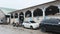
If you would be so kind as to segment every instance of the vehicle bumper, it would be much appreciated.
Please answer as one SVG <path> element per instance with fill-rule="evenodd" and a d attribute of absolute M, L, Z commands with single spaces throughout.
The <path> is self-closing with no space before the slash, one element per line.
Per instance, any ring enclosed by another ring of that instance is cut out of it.
<path fill-rule="evenodd" d="M 39 27 L 45 27 L 46 29 L 46 31 L 58 32 L 59 34 L 60 30 L 60 25 L 50 25 L 44 24 L 46 25 L 42 25 Z"/>

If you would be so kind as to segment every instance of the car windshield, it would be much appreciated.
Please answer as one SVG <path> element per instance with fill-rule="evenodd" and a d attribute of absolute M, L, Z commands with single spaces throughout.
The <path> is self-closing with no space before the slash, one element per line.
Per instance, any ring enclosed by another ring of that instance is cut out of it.
<path fill-rule="evenodd" d="M 46 23 L 58 23 L 60 21 L 56 19 L 46 19 L 48 20 L 44 20 L 41 22 Z"/>
<path fill-rule="evenodd" d="M 37 22 L 31 21 L 29 22 L 34 23 L 35 23 Z"/>

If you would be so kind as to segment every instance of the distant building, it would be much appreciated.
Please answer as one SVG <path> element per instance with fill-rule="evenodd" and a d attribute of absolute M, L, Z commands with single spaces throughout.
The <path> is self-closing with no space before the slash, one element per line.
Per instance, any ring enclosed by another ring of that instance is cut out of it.
<path fill-rule="evenodd" d="M 10 14 L 7 13 L 17 10 L 15 9 L 8 8 L 2 7 L 0 7 L 1 11 L 4 13 L 5 17 L 6 21 L 7 19 L 6 23 L 10 23 Z"/>
<path fill-rule="evenodd" d="M 34 20 L 35 22 L 39 22 L 43 19 L 45 19 L 45 16 L 54 15 L 55 15 L 55 14 L 60 12 L 60 1 L 59 0 L 55 0 L 55 1 L 50 2 L 38 5 L 30 7 L 24 9 L 13 11 L 15 12 L 10 12 L 11 16 L 10 14 L 10 23 L 16 22 L 16 18 L 19 22 L 19 23 L 23 23 L 21 22 L 26 21 Z"/>
<path fill-rule="evenodd" d="M 6 18 L 4 13 L 1 9 L 0 12 L 0 23 L 7 23 L 6 20 Z"/>

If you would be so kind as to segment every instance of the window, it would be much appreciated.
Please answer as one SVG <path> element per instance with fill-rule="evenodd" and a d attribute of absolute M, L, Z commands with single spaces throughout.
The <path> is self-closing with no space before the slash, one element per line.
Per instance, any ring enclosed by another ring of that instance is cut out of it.
<path fill-rule="evenodd" d="M 10 15 L 5 15 L 7 19 L 8 17 L 9 19 Z"/>
<path fill-rule="evenodd" d="M 49 23 L 56 24 L 60 21 L 56 19 L 48 19 L 41 22 L 45 23 Z"/>
<path fill-rule="evenodd" d="M 31 21 L 29 22 L 34 23 L 35 23 L 37 22 Z"/>
<path fill-rule="evenodd" d="M 30 23 L 27 21 L 25 21 L 25 23 Z"/>

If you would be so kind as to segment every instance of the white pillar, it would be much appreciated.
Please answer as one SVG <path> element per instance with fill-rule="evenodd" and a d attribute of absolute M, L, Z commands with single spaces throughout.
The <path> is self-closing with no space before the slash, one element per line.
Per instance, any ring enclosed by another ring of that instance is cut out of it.
<path fill-rule="evenodd" d="M 45 19 L 45 11 L 43 9 L 43 19 Z"/>
<path fill-rule="evenodd" d="M 33 10 L 32 12 L 32 19 L 33 17 Z"/>
<path fill-rule="evenodd" d="M 10 21 L 9 19 L 11 25 L 11 13 L 10 15 Z"/>
<path fill-rule="evenodd" d="M 32 21 L 33 19 L 33 11 L 31 11 L 32 15 Z"/>
<path fill-rule="evenodd" d="M 25 11 L 24 13 L 24 22 L 25 20 Z"/>
<path fill-rule="evenodd" d="M 18 14 L 18 22 L 19 20 L 19 12 Z"/>
<path fill-rule="evenodd" d="M 13 22 L 15 22 L 15 13 L 13 13 Z"/>

